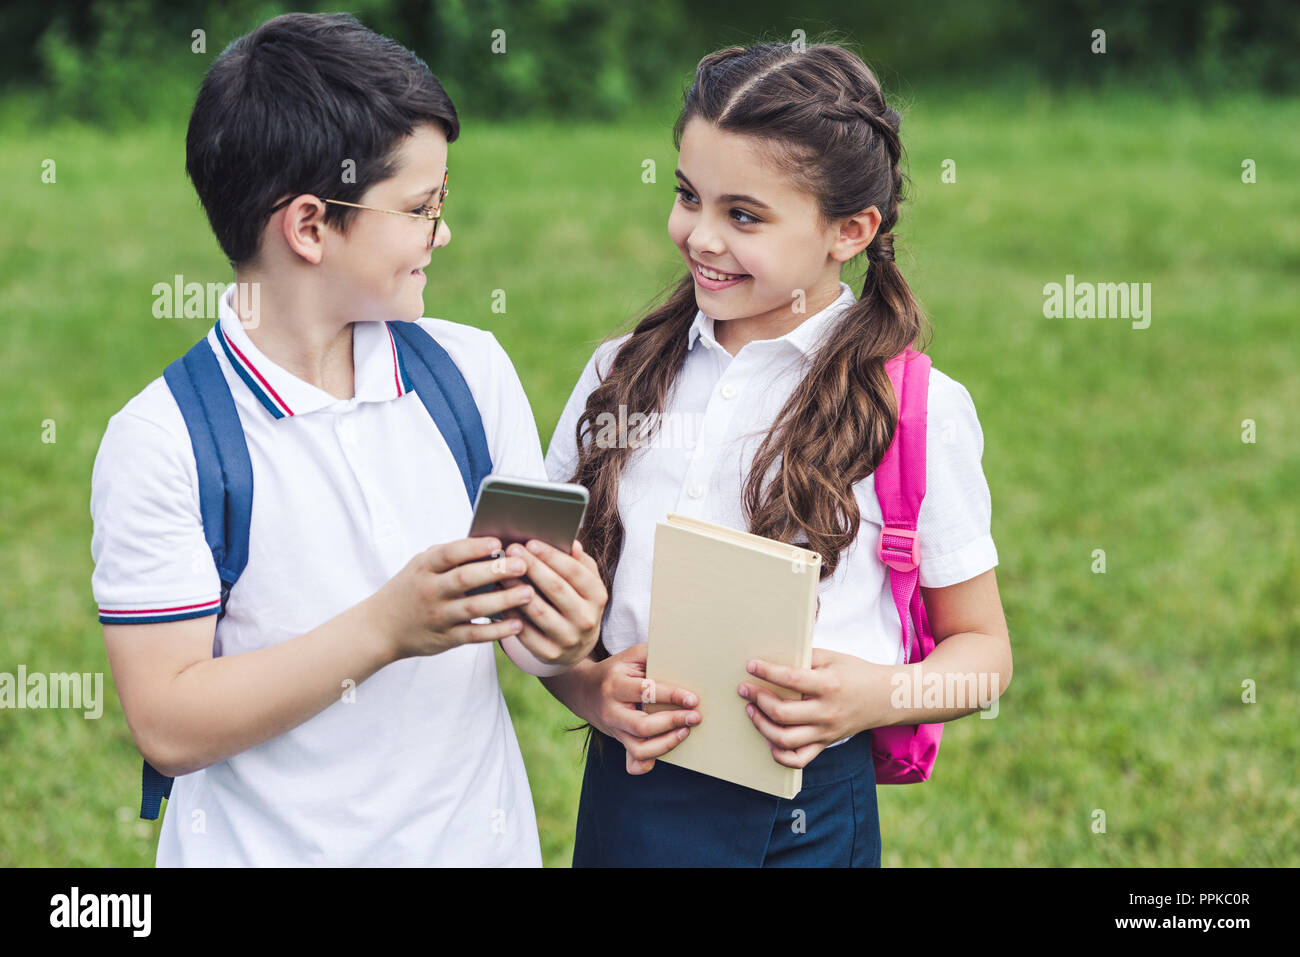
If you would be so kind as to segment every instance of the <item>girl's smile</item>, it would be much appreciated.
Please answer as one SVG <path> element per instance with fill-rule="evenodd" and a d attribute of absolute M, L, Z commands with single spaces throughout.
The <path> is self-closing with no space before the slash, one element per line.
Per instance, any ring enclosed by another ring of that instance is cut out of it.
<path fill-rule="evenodd" d="M 750 277 L 746 274 L 729 273 L 707 267 L 695 260 L 689 259 L 696 284 L 710 291 L 717 291 L 729 288 Z"/>
<path fill-rule="evenodd" d="M 777 161 L 783 154 L 769 142 L 721 128 L 696 116 L 685 125 L 679 147 L 676 198 L 668 223 L 669 236 L 690 268 L 699 307 L 722 324 L 717 331 L 719 344 L 733 353 L 749 341 L 783 336 L 839 296 L 840 265 L 868 243 L 880 219 L 850 217 L 847 222 L 857 224 L 844 233 L 845 222 L 823 222 L 817 198 L 799 185 Z"/>

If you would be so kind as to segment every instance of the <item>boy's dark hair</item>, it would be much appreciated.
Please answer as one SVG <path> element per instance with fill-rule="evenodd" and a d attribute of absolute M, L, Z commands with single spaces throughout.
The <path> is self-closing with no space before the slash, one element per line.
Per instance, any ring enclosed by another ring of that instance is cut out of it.
<path fill-rule="evenodd" d="M 425 122 L 440 125 L 449 143 L 459 136 L 459 119 L 449 96 L 423 60 L 397 42 L 374 33 L 348 14 L 291 14 L 276 17 L 231 43 L 213 63 L 200 87 L 189 123 L 186 144 L 186 168 L 226 257 L 236 266 L 254 259 L 272 207 L 282 198 L 305 193 L 355 203 L 370 186 L 395 174 L 393 153 L 399 141 Z M 332 204 L 326 206 L 325 222 L 345 231 L 355 209 Z"/>

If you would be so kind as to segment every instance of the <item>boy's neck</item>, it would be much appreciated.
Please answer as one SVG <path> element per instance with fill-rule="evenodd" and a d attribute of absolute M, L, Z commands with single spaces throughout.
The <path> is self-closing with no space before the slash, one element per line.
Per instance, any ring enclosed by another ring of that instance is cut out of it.
<path fill-rule="evenodd" d="M 327 304 L 318 286 L 311 284 L 268 280 L 257 272 L 237 272 L 236 283 L 259 283 L 258 297 L 259 313 L 254 322 L 250 316 L 241 315 L 246 334 L 256 347 L 270 360 L 301 380 L 339 399 L 352 399 L 355 393 L 352 323 L 329 319 L 336 313 Z M 235 303 L 238 308 L 241 297 L 235 296 Z"/>

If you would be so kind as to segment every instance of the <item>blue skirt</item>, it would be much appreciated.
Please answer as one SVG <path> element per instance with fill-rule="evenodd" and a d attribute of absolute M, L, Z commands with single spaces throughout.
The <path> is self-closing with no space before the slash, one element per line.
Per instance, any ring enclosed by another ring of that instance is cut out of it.
<path fill-rule="evenodd" d="M 577 821 L 573 866 L 708 867 L 880 867 L 881 841 L 869 732 L 862 732 L 837 747 L 825 749 L 803 770 L 803 789 L 792 799 L 786 800 L 657 760 L 652 771 L 637 776 L 627 773 L 625 751 L 620 742 L 593 730 L 584 775 Z"/>

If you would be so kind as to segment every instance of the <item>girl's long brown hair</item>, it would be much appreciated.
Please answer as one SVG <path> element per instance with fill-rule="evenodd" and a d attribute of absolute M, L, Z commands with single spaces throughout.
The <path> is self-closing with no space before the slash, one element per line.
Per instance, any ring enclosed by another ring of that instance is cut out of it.
<path fill-rule="evenodd" d="M 751 533 L 804 545 L 823 555 L 822 578 L 832 575 L 857 533 L 861 518 L 852 487 L 875 470 L 892 439 L 897 420 L 896 399 L 884 365 L 928 332 L 923 314 L 893 259 L 892 234 L 902 199 L 900 116 L 886 104 L 877 78 L 855 54 L 837 45 L 819 44 L 798 50 L 782 42 L 719 50 L 701 60 L 673 132 L 678 149 L 686 123 L 697 116 L 722 130 L 762 139 L 797 183 L 817 198 L 824 221 L 835 223 L 874 205 L 883 213 L 880 228 L 866 252 L 869 265 L 860 297 L 810 359 L 803 381 L 786 403 L 756 452 L 743 494 Z M 662 303 L 642 318 L 617 353 L 603 381 L 589 396 L 575 430 L 579 456 L 573 480 L 589 487 L 590 502 L 580 540 L 594 558 L 610 591 L 623 542 L 623 529 L 618 510 L 618 480 L 634 448 L 591 441 L 602 413 L 616 414 L 620 404 L 655 421 L 651 413 L 662 412 L 687 351 L 688 331 L 697 311 L 692 277 L 687 273 Z"/>

